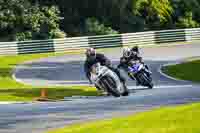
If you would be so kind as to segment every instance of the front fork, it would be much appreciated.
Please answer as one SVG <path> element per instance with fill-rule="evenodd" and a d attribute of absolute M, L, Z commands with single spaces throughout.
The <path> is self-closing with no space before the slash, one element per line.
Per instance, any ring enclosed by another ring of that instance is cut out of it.
<path fill-rule="evenodd" d="M 128 76 L 133 80 L 137 80 L 136 79 L 134 75 L 135 74 L 133 74 L 130 72 L 128 72 Z"/>

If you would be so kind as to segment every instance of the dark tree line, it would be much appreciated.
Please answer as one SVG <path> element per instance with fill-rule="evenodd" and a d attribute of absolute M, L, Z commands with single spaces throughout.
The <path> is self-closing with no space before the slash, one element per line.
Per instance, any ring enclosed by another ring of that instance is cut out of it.
<path fill-rule="evenodd" d="M 83 35 L 87 34 L 87 27 L 85 27 L 85 23 L 88 18 L 94 18 L 101 23 L 106 27 L 110 27 L 114 30 L 120 33 L 129 32 L 133 32 L 151 30 L 169 29 L 176 28 L 185 28 L 198 27 L 200 22 L 199 18 L 200 12 L 200 0 L 62 0 L 57 3 L 62 10 L 65 19 L 64 22 L 64 28 L 66 32 L 72 35 Z"/>
<path fill-rule="evenodd" d="M 16 40 L 43 39 L 58 38 L 68 36 L 100 35 L 101 34 L 113 34 L 129 32 L 134 32 L 152 30 L 183 28 L 199 27 L 200 19 L 200 0 L 0 0 L 0 37 L 12 37 L 9 39 Z"/>

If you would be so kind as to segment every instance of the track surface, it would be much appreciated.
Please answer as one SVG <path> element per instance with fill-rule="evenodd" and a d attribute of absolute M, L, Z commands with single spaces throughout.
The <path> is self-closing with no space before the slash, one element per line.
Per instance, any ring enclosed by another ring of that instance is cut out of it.
<path fill-rule="evenodd" d="M 194 56 L 200 56 L 200 45 L 196 44 L 191 45 L 183 45 L 167 47 L 160 47 L 142 48 L 142 54 L 147 63 L 150 67 L 153 73 L 153 77 L 155 85 L 155 89 L 149 90 L 141 87 L 137 88 L 134 81 L 128 80 L 128 87 L 131 89 L 137 89 L 136 92 L 127 97 L 116 98 L 110 97 L 96 97 L 85 99 L 77 99 L 55 103 L 42 103 L 24 104 L 4 105 L 0 105 L 0 133 L 39 133 L 49 129 L 61 127 L 68 124 L 96 119 L 109 118 L 121 115 L 148 110 L 157 107 L 167 105 L 173 105 L 187 103 L 196 101 L 200 101 L 200 85 L 192 83 L 188 81 L 178 81 L 170 79 L 160 74 L 158 71 L 161 65 L 178 61 L 180 61 L 184 58 Z M 25 65 L 18 66 L 15 72 L 15 76 L 19 81 L 34 85 L 62 85 L 87 84 L 87 81 L 84 76 L 82 67 L 84 59 L 84 55 L 67 55 L 65 56 L 53 57 L 36 61 Z M 105 54 L 111 59 L 112 59 L 114 64 L 117 65 L 121 52 L 119 48 L 113 49 L 105 50 Z"/>

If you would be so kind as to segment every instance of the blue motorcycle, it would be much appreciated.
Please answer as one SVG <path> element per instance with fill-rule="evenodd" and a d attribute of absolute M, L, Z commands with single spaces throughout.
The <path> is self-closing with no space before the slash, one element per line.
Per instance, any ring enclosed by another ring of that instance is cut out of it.
<path fill-rule="evenodd" d="M 131 61 L 130 65 L 131 64 L 130 66 L 129 64 L 128 70 L 129 76 L 133 79 L 138 80 L 136 81 L 140 84 L 139 85 L 145 86 L 149 88 L 153 88 L 154 84 L 153 84 L 151 75 L 147 70 L 144 64 L 139 62 L 140 61 Z"/>

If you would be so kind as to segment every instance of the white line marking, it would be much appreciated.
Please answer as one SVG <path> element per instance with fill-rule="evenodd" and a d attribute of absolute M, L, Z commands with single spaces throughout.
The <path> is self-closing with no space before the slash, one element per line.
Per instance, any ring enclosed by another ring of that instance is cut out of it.
<path fill-rule="evenodd" d="M 3 104 L 19 104 L 32 103 L 30 102 L 20 102 L 10 101 L 6 101 L 4 102 L 3 100 L 1 103 L 0 101 L 0 105 Z"/>
<path fill-rule="evenodd" d="M 55 106 L 53 107 L 47 107 L 47 109 L 55 109 L 62 108 L 66 108 L 66 106 Z"/>
<path fill-rule="evenodd" d="M 193 85 L 165 85 L 167 86 L 163 85 L 158 85 L 160 86 L 155 86 L 152 88 L 180 88 L 184 87 L 185 88 L 189 87 L 193 87 Z M 136 89 L 144 89 L 148 87 L 138 86 L 129 86 L 127 87 L 131 90 Z"/>

